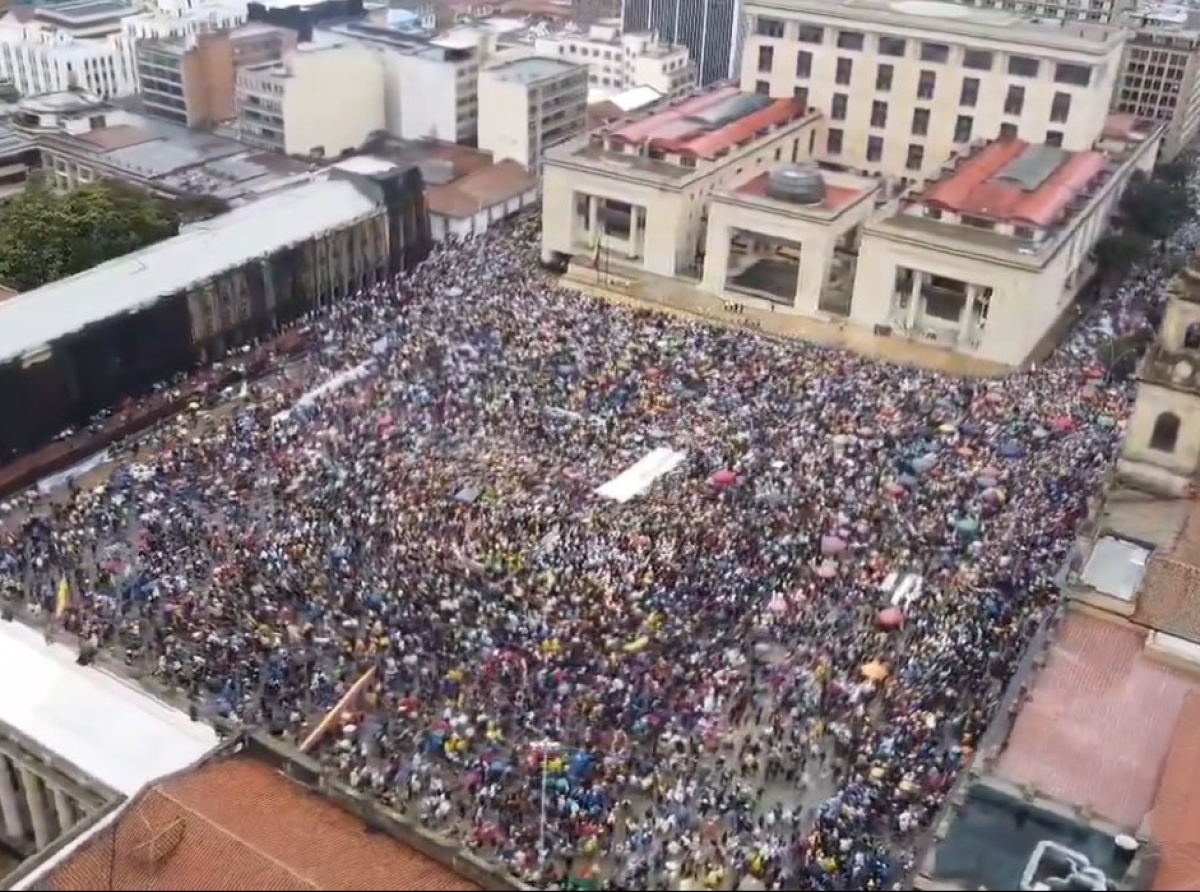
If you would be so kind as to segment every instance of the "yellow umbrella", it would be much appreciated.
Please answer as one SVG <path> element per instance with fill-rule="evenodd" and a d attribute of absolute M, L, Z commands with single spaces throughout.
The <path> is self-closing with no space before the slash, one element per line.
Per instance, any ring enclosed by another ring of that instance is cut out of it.
<path fill-rule="evenodd" d="M 876 660 L 865 664 L 861 668 L 861 673 L 863 677 L 872 682 L 878 682 L 882 681 L 888 677 L 890 673 L 888 669 L 882 662 Z"/>
<path fill-rule="evenodd" d="M 650 640 L 648 636 L 642 636 L 627 643 L 623 648 L 624 652 L 634 654 L 639 653 L 644 650 L 648 645 Z"/>

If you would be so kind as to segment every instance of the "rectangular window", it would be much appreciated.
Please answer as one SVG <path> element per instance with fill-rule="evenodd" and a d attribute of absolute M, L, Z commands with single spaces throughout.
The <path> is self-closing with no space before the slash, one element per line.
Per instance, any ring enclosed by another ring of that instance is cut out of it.
<path fill-rule="evenodd" d="M 805 51 L 800 51 L 797 53 L 795 73 L 798 78 L 808 78 L 811 76 L 813 56 L 811 52 Z"/>
<path fill-rule="evenodd" d="M 770 72 L 773 66 L 774 47 L 770 46 L 760 46 L 758 49 L 758 72 Z"/>
<path fill-rule="evenodd" d="M 770 94 L 770 86 L 769 82 L 762 80 L 756 81 L 755 89 L 756 93 L 766 96 Z"/>
<path fill-rule="evenodd" d="M 862 50 L 864 45 L 864 37 L 863 33 L 854 31 L 839 31 L 837 38 L 837 45 L 839 49 L 854 50 Z"/>
<path fill-rule="evenodd" d="M 913 135 L 920 136 L 924 136 L 928 134 L 928 130 L 930 117 L 930 111 L 926 108 L 916 108 L 913 112 L 911 131 Z"/>
<path fill-rule="evenodd" d="M 974 70 L 989 71 L 992 69 L 994 62 L 994 55 L 991 51 L 968 48 L 964 50 L 963 67 Z"/>
<path fill-rule="evenodd" d="M 808 93 L 808 89 L 802 86 L 798 86 L 793 88 L 793 97 L 806 107 L 807 107 Z"/>
<path fill-rule="evenodd" d="M 891 64 L 881 63 L 877 65 L 876 80 L 876 90 L 883 92 L 890 91 L 893 82 L 894 72 L 894 68 Z"/>
<path fill-rule="evenodd" d="M 798 40 L 805 43 L 820 44 L 824 42 L 824 28 L 817 26 L 800 24 L 798 31 Z"/>
<path fill-rule="evenodd" d="M 909 144 L 906 159 L 906 169 L 914 171 L 919 171 L 923 165 L 924 155 L 924 146 L 917 144 Z"/>
<path fill-rule="evenodd" d="M 964 116 L 960 115 L 956 119 L 954 134 L 954 142 L 959 143 L 965 143 L 970 141 L 972 137 L 973 125 L 973 118 L 969 116 Z"/>
<path fill-rule="evenodd" d="M 880 162 L 883 152 L 883 138 L 876 136 L 868 137 L 866 156 L 868 162 Z"/>
<path fill-rule="evenodd" d="M 1055 147 L 1061 147 L 1063 142 L 1063 133 L 1060 131 L 1047 131 L 1046 137 L 1045 141 L 1047 145 Z"/>
<path fill-rule="evenodd" d="M 1000 128 L 999 135 L 999 139 L 1004 140 L 1013 140 L 1017 138 L 1018 134 L 1018 130 L 1017 125 L 1010 123 L 1003 123 Z"/>
<path fill-rule="evenodd" d="M 883 128 L 887 126 L 888 108 L 888 103 L 877 100 L 872 103 L 870 122 L 871 127 L 876 127 Z"/>
<path fill-rule="evenodd" d="M 830 113 L 832 120 L 839 121 L 845 121 L 847 113 L 848 98 L 846 94 L 835 93 L 832 97 Z"/>
<path fill-rule="evenodd" d="M 945 63 L 949 57 L 949 46 L 944 44 L 923 42 L 920 49 L 920 57 L 921 61 L 937 63 Z"/>
<path fill-rule="evenodd" d="M 832 128 L 827 131 L 827 142 L 826 149 L 828 154 L 833 155 L 838 155 L 842 152 L 843 132 L 839 129 Z"/>
<path fill-rule="evenodd" d="M 980 86 L 980 81 L 978 78 L 968 77 L 963 79 L 960 95 L 960 105 L 968 107 L 973 107 L 977 104 Z"/>
<path fill-rule="evenodd" d="M 836 63 L 835 82 L 839 85 L 849 85 L 851 81 L 852 71 L 852 60 L 848 58 L 838 58 Z"/>
<path fill-rule="evenodd" d="M 1092 69 L 1088 66 L 1068 63 L 1057 63 L 1055 71 L 1055 82 L 1064 84 L 1085 87 L 1090 85 Z"/>
<path fill-rule="evenodd" d="M 1024 87 L 1015 85 L 1009 85 L 1003 108 L 1005 114 L 1020 115 L 1023 110 L 1025 95 L 1025 91 Z"/>
<path fill-rule="evenodd" d="M 926 100 L 932 99 L 935 91 L 936 83 L 936 73 L 930 70 L 922 70 L 919 75 L 917 91 L 917 99 Z"/>
<path fill-rule="evenodd" d="M 1025 77 L 1037 77 L 1040 69 L 1040 63 L 1037 59 L 1023 56 L 1013 55 L 1008 58 L 1008 73 L 1011 75 Z"/>
<path fill-rule="evenodd" d="M 785 27 L 782 20 L 766 17 L 758 16 L 756 22 L 755 33 L 761 36 L 776 38 L 783 38 Z"/>
<path fill-rule="evenodd" d="M 1056 92 L 1053 96 L 1050 113 L 1050 121 L 1057 123 L 1063 123 L 1067 121 L 1069 117 L 1071 108 L 1071 94 L 1060 92 Z"/>
<path fill-rule="evenodd" d="M 901 58 L 905 56 L 906 52 L 906 41 L 901 38 L 886 36 L 880 36 L 878 39 L 878 51 L 879 55 Z"/>

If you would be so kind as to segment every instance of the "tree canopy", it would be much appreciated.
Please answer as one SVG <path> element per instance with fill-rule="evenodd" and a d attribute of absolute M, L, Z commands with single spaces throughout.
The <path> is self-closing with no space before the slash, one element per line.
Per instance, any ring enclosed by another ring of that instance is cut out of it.
<path fill-rule="evenodd" d="M 1185 184 L 1179 181 L 1159 177 L 1149 178 L 1143 175 L 1132 177 L 1120 202 L 1120 211 L 1127 228 L 1155 241 L 1161 241 L 1169 236 L 1190 217 L 1192 212 L 1190 196 Z"/>
<path fill-rule="evenodd" d="M 131 186 L 108 180 L 85 185 L 65 194 L 57 193 L 38 183 L 31 183 L 25 192 L 11 199 L 0 212 L 0 280 L 20 291 L 29 290 L 170 237 L 177 233 L 181 214 L 171 203 Z"/>

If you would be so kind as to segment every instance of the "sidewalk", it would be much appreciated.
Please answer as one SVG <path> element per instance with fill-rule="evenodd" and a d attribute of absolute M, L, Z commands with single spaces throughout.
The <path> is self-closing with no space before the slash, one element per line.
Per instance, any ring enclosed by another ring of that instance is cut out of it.
<path fill-rule="evenodd" d="M 960 377 L 1000 377 L 1010 374 L 1014 369 L 998 363 L 974 358 L 904 338 L 879 336 L 846 322 L 827 322 L 791 314 L 775 313 L 747 307 L 736 313 L 726 310 L 722 299 L 679 281 L 638 272 L 638 279 L 613 271 L 597 275 L 591 270 L 574 268 L 561 278 L 562 285 L 596 297 L 629 307 L 656 310 L 673 316 L 739 329 L 749 330 L 780 338 L 798 339 L 826 346 L 847 349 L 876 360 L 915 366 Z"/>

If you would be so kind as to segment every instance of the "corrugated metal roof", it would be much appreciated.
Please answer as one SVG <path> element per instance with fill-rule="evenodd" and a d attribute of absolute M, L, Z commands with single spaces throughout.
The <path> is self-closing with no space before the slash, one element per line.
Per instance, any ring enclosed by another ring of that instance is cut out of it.
<path fill-rule="evenodd" d="M 162 297 L 213 277 L 252 258 L 267 256 L 280 249 L 306 240 L 316 234 L 344 226 L 376 210 L 376 201 L 348 180 L 327 180 L 301 185 L 191 227 L 175 237 L 62 280 L 22 294 L 0 305 L 0 363 L 39 349 L 68 334 L 115 315 L 140 309 Z"/>

